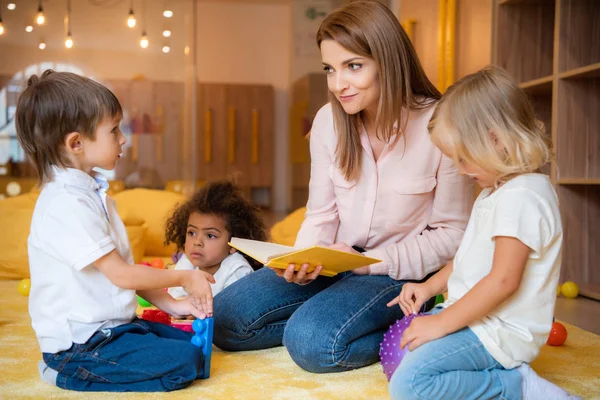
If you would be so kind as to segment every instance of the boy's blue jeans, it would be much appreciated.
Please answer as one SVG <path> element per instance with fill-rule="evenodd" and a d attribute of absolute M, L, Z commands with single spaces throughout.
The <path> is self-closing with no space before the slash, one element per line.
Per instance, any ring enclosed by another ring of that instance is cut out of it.
<path fill-rule="evenodd" d="M 429 342 L 406 354 L 400 365 L 391 378 L 389 390 L 392 399 L 410 400 L 415 399 L 447 399 L 451 400 L 492 399 L 521 400 L 522 396 L 521 385 L 521 374 L 516 370 L 506 370 L 490 355 L 476 335 L 468 327 L 459 331 L 436 340 Z M 443 310 L 437 306 L 430 314 L 437 314 Z"/>
<path fill-rule="evenodd" d="M 403 314 L 398 306 L 387 308 L 386 304 L 399 294 L 404 281 L 397 281 L 387 276 L 359 276 L 347 271 L 332 278 L 319 277 L 311 283 L 303 286 L 287 282 L 268 268 L 264 268 L 229 286 L 214 298 L 214 311 L 215 319 L 214 344 L 225 350 L 232 351 L 263 349 L 284 344 L 293 360 L 305 370 L 319 373 L 345 371 L 365 366 L 379 361 L 379 350 L 383 335 L 396 320 L 402 318 Z M 427 305 L 432 308 L 434 299 Z"/>
<path fill-rule="evenodd" d="M 200 375 L 203 362 L 203 355 L 201 349 L 191 344 L 192 333 L 185 332 L 167 325 L 136 319 L 130 323 L 96 332 L 85 344 L 75 344 L 69 349 L 55 354 L 43 353 L 43 359 L 47 366 L 58 372 L 56 384 L 60 388 L 79 391 L 103 391 L 120 392 L 131 391 L 142 392 L 171 391 L 187 387 Z"/>

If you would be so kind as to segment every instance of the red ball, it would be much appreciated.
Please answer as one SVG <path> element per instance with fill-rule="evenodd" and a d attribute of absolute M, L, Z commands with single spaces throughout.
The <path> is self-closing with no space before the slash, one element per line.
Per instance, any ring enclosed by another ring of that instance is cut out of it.
<path fill-rule="evenodd" d="M 565 327 L 561 323 L 557 322 L 553 322 L 551 331 L 546 344 L 553 346 L 562 346 L 565 342 L 567 338 L 567 331 Z"/>
<path fill-rule="evenodd" d="M 163 260 L 159 258 L 156 258 L 151 261 L 151 267 L 159 269 L 163 269 L 164 267 L 164 262 Z"/>

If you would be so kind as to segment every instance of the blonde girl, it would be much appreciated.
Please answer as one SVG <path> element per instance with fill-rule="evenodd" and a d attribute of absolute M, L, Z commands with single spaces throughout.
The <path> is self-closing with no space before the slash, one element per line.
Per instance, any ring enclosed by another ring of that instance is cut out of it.
<path fill-rule="evenodd" d="M 538 376 L 527 364 L 536 358 L 551 329 L 561 260 L 562 229 L 557 197 L 548 176 L 538 172 L 551 156 L 546 134 L 535 118 L 533 109 L 526 95 L 503 69 L 488 67 L 459 81 L 446 92 L 438 104 L 429 125 L 432 140 L 457 166 L 462 174 L 467 175 L 483 188 L 475 203 L 464 237 L 453 261 L 424 283 L 406 283 L 398 297 L 387 306 L 398 304 L 405 314 L 416 312 L 430 297 L 448 290 L 448 299 L 425 316 L 416 318 L 403 335 L 400 346 L 411 349 L 391 378 L 390 393 L 393 399 L 556 399 L 571 398 L 564 390 Z"/>

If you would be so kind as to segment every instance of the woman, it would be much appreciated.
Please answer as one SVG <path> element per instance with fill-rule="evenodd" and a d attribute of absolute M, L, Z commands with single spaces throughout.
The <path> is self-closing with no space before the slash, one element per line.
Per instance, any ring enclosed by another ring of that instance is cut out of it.
<path fill-rule="evenodd" d="M 383 262 L 329 278 L 318 276 L 320 267 L 308 274 L 306 264 L 297 273 L 293 264 L 286 270 L 263 269 L 233 284 L 214 299 L 215 329 L 214 342 L 220 348 L 233 351 L 261 349 L 284 344 L 295 362 L 306 370 L 314 372 L 337 372 L 361 367 L 378 361 L 379 344 L 386 329 L 403 315 L 400 309 L 385 307 L 407 280 L 421 280 L 438 269 L 454 256 L 462 237 L 470 209 L 470 185 L 460 176 L 452 164 L 429 140 L 427 125 L 440 94 L 426 77 L 410 41 L 393 14 L 385 6 L 373 1 L 356 1 L 336 10 L 324 20 L 317 34 L 330 94 L 330 103 L 317 112 L 311 132 L 311 177 L 306 217 L 296 240 L 296 247 L 316 245 L 329 246 L 349 252 L 366 250 L 364 254 Z"/>

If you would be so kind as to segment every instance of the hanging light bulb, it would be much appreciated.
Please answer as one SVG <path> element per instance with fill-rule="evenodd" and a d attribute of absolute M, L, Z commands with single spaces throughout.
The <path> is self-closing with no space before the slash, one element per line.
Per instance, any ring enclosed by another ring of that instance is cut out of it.
<path fill-rule="evenodd" d="M 136 25 L 136 20 L 133 9 L 130 9 L 129 16 L 127 20 L 127 24 L 129 28 L 134 28 Z"/>
<path fill-rule="evenodd" d="M 136 26 L 136 22 L 137 22 L 135 17 L 133 4 L 133 0 L 130 0 L 130 5 L 128 17 L 127 21 L 127 25 L 129 28 L 133 28 Z"/>
<path fill-rule="evenodd" d="M 40 50 L 44 50 L 46 47 L 46 43 L 42 40 L 41 40 L 38 46 Z"/>
<path fill-rule="evenodd" d="M 28 24 L 25 28 L 25 30 L 27 33 L 31 33 L 33 30 L 34 29 L 33 26 L 29 25 Z"/>
<path fill-rule="evenodd" d="M 146 49 L 149 45 L 149 41 L 145 31 L 142 34 L 140 41 L 140 46 L 144 49 Z"/>
<path fill-rule="evenodd" d="M 174 11 L 166 9 L 168 10 L 163 11 L 163 15 L 165 18 L 169 18 L 173 17 L 173 12 Z"/>
<path fill-rule="evenodd" d="M 11 11 L 15 10 L 16 8 L 16 4 L 12 2 L 9 2 L 7 5 L 7 9 Z"/>
<path fill-rule="evenodd" d="M 165 54 L 170 52 L 170 47 L 167 45 L 166 45 L 162 47 L 162 52 L 165 53 Z"/>
<path fill-rule="evenodd" d="M 45 16 L 43 11 L 42 0 L 39 0 L 38 5 L 38 13 L 36 17 L 36 23 L 39 25 L 43 25 L 45 22 Z"/>
<path fill-rule="evenodd" d="M 0 1 L 0 35 L 3 35 L 5 32 L 5 26 L 2 19 L 2 5 Z"/>
<path fill-rule="evenodd" d="M 67 0 L 67 14 L 65 18 L 65 19 L 67 34 L 65 41 L 65 47 L 68 49 L 72 48 L 74 43 L 72 38 L 71 29 L 71 0 Z"/>
<path fill-rule="evenodd" d="M 170 37 L 171 35 L 171 31 L 169 29 L 165 29 L 164 31 L 163 29 L 162 35 L 165 37 Z"/>

